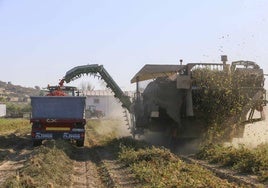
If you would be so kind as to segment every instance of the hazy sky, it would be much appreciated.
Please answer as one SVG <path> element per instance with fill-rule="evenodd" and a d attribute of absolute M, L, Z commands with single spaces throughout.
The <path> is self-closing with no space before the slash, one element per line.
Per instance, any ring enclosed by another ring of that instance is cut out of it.
<path fill-rule="evenodd" d="M 67 71 L 76 66 L 87 64 L 102 64 L 122 89 L 136 88 L 129 80 L 147 63 L 162 64 L 176 64 L 183 58 L 184 63 L 197 62 L 219 62 L 221 54 L 227 54 L 230 61 L 243 60 L 256 61 L 268 74 L 268 0 L 204 0 L 200 1 L 194 0 L 120 0 L 72 0 L 0 0 L 0 81 L 10 81 L 14 84 L 30 87 L 38 86 L 44 87 L 48 84 L 57 84 L 59 79 L 63 77 Z M 88 77 L 83 79 L 91 83 L 93 78 Z M 82 82 L 78 80 L 75 84 Z"/>

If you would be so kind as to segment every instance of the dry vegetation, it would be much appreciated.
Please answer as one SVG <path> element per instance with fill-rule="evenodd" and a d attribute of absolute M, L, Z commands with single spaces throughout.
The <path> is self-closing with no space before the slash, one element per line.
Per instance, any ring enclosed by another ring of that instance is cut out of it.
<path fill-rule="evenodd" d="M 229 73 L 216 70 L 202 69 L 195 69 L 192 75 L 194 80 L 193 85 L 200 89 L 196 90 L 193 90 L 194 94 L 193 100 L 196 105 L 196 110 L 200 113 L 199 117 L 203 119 L 207 122 L 207 132 L 205 138 L 207 142 L 222 142 L 226 140 L 229 140 L 232 135 L 233 131 L 241 125 L 241 114 L 244 106 L 248 103 L 257 91 L 262 90 L 260 88 L 262 81 L 261 75 L 255 78 L 247 74 Z M 259 101 L 260 103 L 263 101 Z"/>
<path fill-rule="evenodd" d="M 4 160 L 8 154 L 12 153 L 14 148 L 13 147 L 19 143 L 21 143 L 25 140 L 27 139 L 27 133 L 30 133 L 30 127 L 29 120 L 23 119 L 8 119 L 0 118 L 0 162 Z"/>
<path fill-rule="evenodd" d="M 30 131 L 31 127 L 28 119 L 10 119 L 0 118 L 0 133 L 1 135 L 10 133 L 14 133 L 23 134 L 30 133 Z"/>
<path fill-rule="evenodd" d="M 22 168 L 19 169 L 16 176 L 13 176 L 6 180 L 3 186 L 6 187 L 46 187 L 50 185 L 63 186 L 67 186 L 70 182 L 70 178 L 68 177 L 72 171 L 72 161 L 67 155 L 72 151 L 70 143 L 61 141 L 48 141 L 42 146 L 34 149 L 29 156 Z M 31 147 L 30 136 L 30 125 L 29 120 L 25 119 L 0 119 L 0 162 L 4 161 L 9 159 L 9 155 L 16 155 L 17 151 L 13 151 L 15 147 L 22 144 L 21 148 L 27 148 Z"/>
<path fill-rule="evenodd" d="M 34 149 L 31 157 L 26 162 L 22 168 L 18 171 L 18 175 L 14 177 L 10 177 L 5 183 L 5 187 L 59 187 L 70 186 L 71 182 L 72 168 L 72 160 L 68 156 L 72 151 L 70 143 L 59 140 L 55 141 L 57 142 L 51 141 L 47 141 L 44 145 Z"/>
<path fill-rule="evenodd" d="M 188 164 L 184 162 L 178 157 L 170 152 L 168 149 L 148 146 L 146 143 L 131 139 L 132 138 L 123 138 L 119 139 L 115 139 L 108 144 L 112 144 L 116 151 L 119 160 L 129 167 L 135 175 L 139 182 L 145 187 L 239 187 L 236 185 L 228 182 L 217 177 L 209 171 L 197 165 L 192 164 Z"/>
<path fill-rule="evenodd" d="M 240 148 L 229 147 L 225 147 L 219 144 L 211 144 L 203 147 L 196 155 L 197 158 L 207 160 L 211 163 L 217 163 L 223 166 L 229 167 L 242 173 L 251 174 L 257 175 L 261 182 L 268 182 L 268 144 L 260 145 L 257 148 L 251 149 L 246 148 L 242 146 L 242 144 Z"/>

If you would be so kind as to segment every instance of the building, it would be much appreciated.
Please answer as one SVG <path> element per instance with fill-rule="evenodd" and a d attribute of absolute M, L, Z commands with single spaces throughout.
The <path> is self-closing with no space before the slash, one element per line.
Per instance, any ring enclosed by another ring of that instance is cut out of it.
<path fill-rule="evenodd" d="M 100 115 L 109 118 L 119 118 L 123 116 L 123 109 L 119 100 L 115 98 L 113 93 L 109 90 L 91 90 L 93 91 L 88 91 L 85 93 L 86 97 L 86 115 L 88 117 L 92 117 Z M 88 113 L 87 112 L 91 112 L 91 115 Z M 94 114 L 93 115 L 94 112 L 98 112 Z"/>
<path fill-rule="evenodd" d="M 5 117 L 6 115 L 6 104 L 0 104 L 0 117 Z"/>

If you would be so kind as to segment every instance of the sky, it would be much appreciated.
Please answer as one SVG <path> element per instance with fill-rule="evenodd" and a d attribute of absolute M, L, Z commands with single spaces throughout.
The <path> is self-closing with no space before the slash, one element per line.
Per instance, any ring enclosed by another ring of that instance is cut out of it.
<path fill-rule="evenodd" d="M 104 67 L 123 90 L 130 90 L 135 88 L 135 84 L 130 84 L 131 78 L 146 64 L 178 64 L 181 58 L 184 63 L 205 62 L 220 63 L 220 55 L 227 55 L 229 62 L 240 60 L 248 60 L 257 62 L 268 74 L 268 21 L 268 0 L 204 0 L 200 1 L 192 0 L 66 0 L 0 0 L 0 80 L 27 87 L 54 85 L 64 76 L 66 72 L 76 66 L 88 64 L 100 64 Z M 69 83 L 78 86 L 83 82 L 92 83 L 98 85 L 94 78 L 88 77 Z"/>

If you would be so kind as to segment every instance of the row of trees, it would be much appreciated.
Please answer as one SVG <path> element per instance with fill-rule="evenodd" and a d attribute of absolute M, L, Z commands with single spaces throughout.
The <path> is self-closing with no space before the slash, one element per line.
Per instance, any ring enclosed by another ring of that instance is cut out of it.
<path fill-rule="evenodd" d="M 23 114 L 28 113 L 32 112 L 31 111 L 31 107 L 30 103 L 12 103 L 8 102 L 7 104 L 6 102 L 6 116 L 9 117 L 23 117 Z"/>

